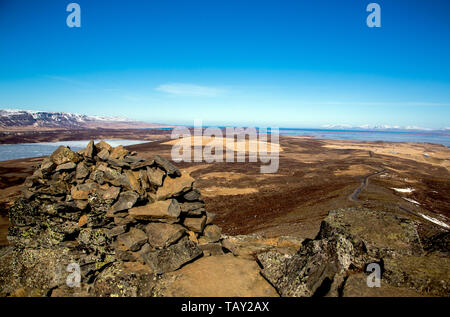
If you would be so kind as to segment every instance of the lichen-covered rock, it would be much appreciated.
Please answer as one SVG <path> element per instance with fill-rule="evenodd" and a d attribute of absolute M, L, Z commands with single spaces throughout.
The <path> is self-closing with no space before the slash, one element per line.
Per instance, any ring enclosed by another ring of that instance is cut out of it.
<path fill-rule="evenodd" d="M 50 157 L 50 160 L 57 165 L 61 165 L 67 163 L 71 163 L 69 162 L 75 163 L 79 162 L 82 158 L 76 153 L 71 150 L 67 147 L 61 146 L 56 150 L 54 151 Z"/>
<path fill-rule="evenodd" d="M 91 292 L 93 296 L 100 297 L 151 297 L 153 289 L 156 283 L 154 275 L 146 266 L 133 263 L 134 266 L 127 265 L 126 263 L 116 263 L 104 270 L 96 279 Z"/>
<path fill-rule="evenodd" d="M 84 255 L 79 251 L 64 247 L 59 247 L 35 249 L 31 248 L 19 249 L 12 247 L 0 248 L 0 296 L 9 296 L 19 289 L 23 289 L 24 294 L 21 296 L 48 296 L 51 290 L 59 285 L 66 285 L 66 281 L 70 273 L 67 270 L 68 265 L 72 263 L 80 263 L 80 258 Z"/>
<path fill-rule="evenodd" d="M 284 254 L 276 250 L 259 253 L 257 257 L 263 268 L 262 273 L 277 289 L 282 296 L 338 296 L 343 293 L 350 294 L 356 285 L 349 285 L 346 292 L 346 281 L 354 281 L 347 278 L 356 272 L 364 272 L 369 263 L 378 263 L 383 269 L 381 282 L 388 285 L 386 295 L 397 287 L 401 288 L 400 292 L 407 294 L 414 293 L 428 295 L 448 296 L 449 292 L 448 279 L 443 277 L 450 276 L 448 258 L 437 253 L 425 255 L 413 221 L 389 213 L 361 208 L 352 208 L 331 211 L 328 216 L 321 224 L 319 233 L 314 240 L 305 241 L 296 254 Z"/>
<path fill-rule="evenodd" d="M 202 250 L 193 242 L 187 238 L 183 238 L 179 242 L 164 249 L 150 252 L 146 254 L 142 255 L 143 259 L 150 267 L 154 273 L 159 274 L 174 271 L 179 268 L 184 264 L 193 260 L 202 255 Z"/>

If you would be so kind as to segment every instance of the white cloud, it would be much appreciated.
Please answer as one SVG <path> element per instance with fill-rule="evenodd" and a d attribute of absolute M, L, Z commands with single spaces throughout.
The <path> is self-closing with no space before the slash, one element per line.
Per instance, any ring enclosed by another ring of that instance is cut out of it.
<path fill-rule="evenodd" d="M 175 83 L 171 84 L 164 84 L 157 87 L 156 90 L 174 95 L 187 96 L 214 97 L 223 94 L 225 91 L 222 89 L 217 88 L 190 84 L 180 83 Z"/>

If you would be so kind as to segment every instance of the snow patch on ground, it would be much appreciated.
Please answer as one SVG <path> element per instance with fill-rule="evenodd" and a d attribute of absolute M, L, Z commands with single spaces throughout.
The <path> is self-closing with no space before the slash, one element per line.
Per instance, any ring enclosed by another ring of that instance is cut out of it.
<path fill-rule="evenodd" d="M 416 189 L 410 188 L 391 188 L 394 190 L 398 192 L 405 193 L 410 193 L 414 191 Z"/>
<path fill-rule="evenodd" d="M 412 199 L 403 197 L 403 199 L 409 202 L 419 205 L 422 205 L 420 203 Z"/>
<path fill-rule="evenodd" d="M 419 213 L 420 217 L 421 216 L 425 219 L 436 224 L 445 228 L 450 229 L 450 226 L 445 223 L 441 221 L 426 215 L 422 214 Z"/>

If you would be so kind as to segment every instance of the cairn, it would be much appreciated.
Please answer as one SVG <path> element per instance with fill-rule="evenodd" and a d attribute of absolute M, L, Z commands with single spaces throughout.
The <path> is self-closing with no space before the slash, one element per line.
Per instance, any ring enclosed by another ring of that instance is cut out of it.
<path fill-rule="evenodd" d="M 96 144 L 91 140 L 85 149 L 75 152 L 68 147 L 61 146 L 38 166 L 34 174 L 26 179 L 23 190 L 23 197 L 19 198 L 9 210 L 11 226 L 8 238 L 11 244 L 19 248 L 50 248 L 58 246 L 68 247 L 75 251 L 82 251 L 83 258 L 92 257 L 99 263 L 110 263 L 115 261 L 130 262 L 138 262 L 149 267 L 153 273 L 160 274 L 176 270 L 184 264 L 204 255 L 221 254 L 222 248 L 219 242 L 221 235 L 221 229 L 212 223 L 215 215 L 207 212 L 200 193 L 195 187 L 194 179 L 188 173 L 183 173 L 169 161 L 157 155 L 151 160 L 141 158 L 120 146 L 114 148 L 102 140 Z"/>

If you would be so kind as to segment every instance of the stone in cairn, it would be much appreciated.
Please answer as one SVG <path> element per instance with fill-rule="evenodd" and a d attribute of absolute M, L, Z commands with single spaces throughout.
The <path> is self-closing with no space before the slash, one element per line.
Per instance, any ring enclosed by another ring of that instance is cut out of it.
<path fill-rule="evenodd" d="M 194 180 L 189 174 L 183 173 L 169 161 L 157 155 L 150 160 L 139 157 L 120 146 L 114 148 L 104 141 L 95 144 L 91 140 L 86 148 L 75 153 L 67 147 L 61 146 L 51 155 L 43 160 L 40 166 L 32 176 L 28 177 L 24 185 L 23 195 L 9 211 L 12 225 L 9 237 L 10 242 L 21 248 L 47 248 L 62 245 L 84 250 L 86 256 L 95 254 L 103 259 L 107 258 L 111 261 L 129 261 L 145 263 L 155 273 L 159 274 L 173 271 L 202 255 L 223 254 L 220 242 L 221 234 L 220 228 L 211 224 L 215 214 L 207 213 L 200 193 L 195 187 Z"/>

